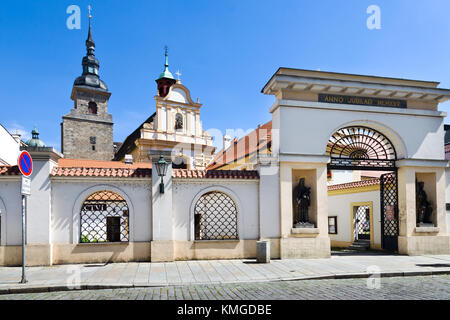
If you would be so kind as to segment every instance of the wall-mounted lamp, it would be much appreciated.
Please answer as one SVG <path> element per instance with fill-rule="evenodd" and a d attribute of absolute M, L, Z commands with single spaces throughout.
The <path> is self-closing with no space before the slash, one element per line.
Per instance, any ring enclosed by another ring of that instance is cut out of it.
<path fill-rule="evenodd" d="M 160 159 L 155 164 L 157 172 L 159 177 L 161 177 L 160 189 L 160 193 L 164 194 L 164 181 L 163 179 L 167 172 L 168 166 L 168 164 L 164 158 L 163 155 L 160 155 Z"/>

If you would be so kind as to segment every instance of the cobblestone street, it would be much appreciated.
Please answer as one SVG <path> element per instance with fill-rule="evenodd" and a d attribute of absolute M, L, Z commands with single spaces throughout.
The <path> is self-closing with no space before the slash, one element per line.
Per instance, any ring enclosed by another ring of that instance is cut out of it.
<path fill-rule="evenodd" d="M 450 275 L 441 276 L 401 277 L 395 278 L 323 280 L 283 281 L 256 283 L 223 284 L 213 285 L 192 285 L 161 287 L 113 289 L 54 292 L 4 295 L 0 295 L 0 300 L 82 300 L 106 300 L 110 299 L 131 300 L 239 300 L 243 299 L 256 300 L 310 300 L 314 299 L 327 300 L 370 300 L 374 299 L 383 300 L 409 299 L 426 300 L 450 300 Z M 369 289 L 368 284 L 372 287 L 376 286 L 378 280 L 380 285 L 380 289 Z"/>

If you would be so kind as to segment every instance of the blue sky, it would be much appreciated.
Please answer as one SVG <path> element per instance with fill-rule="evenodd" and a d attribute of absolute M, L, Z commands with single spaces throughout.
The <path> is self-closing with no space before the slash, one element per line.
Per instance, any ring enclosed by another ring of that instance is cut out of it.
<path fill-rule="evenodd" d="M 1 66 L 0 89 L 0 123 L 10 130 L 31 131 L 36 124 L 44 142 L 60 149 L 60 118 L 69 112 L 73 105 L 70 96 L 73 82 L 81 73 L 81 60 L 85 53 L 84 43 L 87 35 L 87 5 L 93 6 L 93 34 L 96 45 L 96 55 L 101 64 L 100 74 L 112 93 L 108 109 L 114 119 L 114 141 L 121 141 L 154 111 L 155 80 L 163 68 L 163 47 L 168 45 L 171 72 L 180 70 L 182 81 L 190 90 L 194 100 L 198 97 L 203 104 L 201 117 L 204 129 L 251 129 L 270 120 L 269 108 L 275 98 L 260 93 L 261 89 L 279 66 L 297 68 L 440 81 L 443 88 L 450 88 L 450 21 L 448 17 L 450 2 L 445 0 L 416 1 L 408 0 L 344 0 L 338 1 L 278 0 L 223 0 L 157 1 L 139 0 L 121 1 L 117 0 L 27 1 L 3 1 L 0 11 Z M 80 6 L 82 11 L 81 30 L 70 30 L 66 28 L 67 7 L 73 4 Z M 381 30 L 370 30 L 366 27 L 367 7 L 374 4 L 381 8 Z M 441 110 L 450 111 L 450 103 L 441 104 Z"/>

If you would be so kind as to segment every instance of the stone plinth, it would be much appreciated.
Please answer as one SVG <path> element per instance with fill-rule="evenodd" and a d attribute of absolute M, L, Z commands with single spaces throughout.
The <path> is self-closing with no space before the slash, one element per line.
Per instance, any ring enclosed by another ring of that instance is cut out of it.
<path fill-rule="evenodd" d="M 263 241 L 257 241 L 256 245 L 257 249 L 256 251 L 257 255 L 257 262 L 262 263 L 269 263 L 270 261 L 270 241 L 266 240 L 261 240 Z"/>

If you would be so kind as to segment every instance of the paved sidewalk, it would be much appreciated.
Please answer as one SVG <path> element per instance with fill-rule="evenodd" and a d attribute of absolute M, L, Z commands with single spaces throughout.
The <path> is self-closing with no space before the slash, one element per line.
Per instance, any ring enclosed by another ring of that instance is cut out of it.
<path fill-rule="evenodd" d="M 370 253 L 362 253 L 355 255 L 337 254 L 328 259 L 314 259 L 272 260 L 270 264 L 259 264 L 252 260 L 179 261 L 168 263 L 128 263 L 77 265 L 66 265 L 47 267 L 27 267 L 28 284 L 19 284 L 21 277 L 21 267 L 0 267 L 0 294 L 32 292 L 60 291 L 78 289 L 98 289 L 184 285 L 189 284 L 217 284 L 293 280 L 357 278 L 368 277 L 377 272 L 383 277 L 450 274 L 450 255 L 405 256 L 397 255 L 385 255 Z"/>

